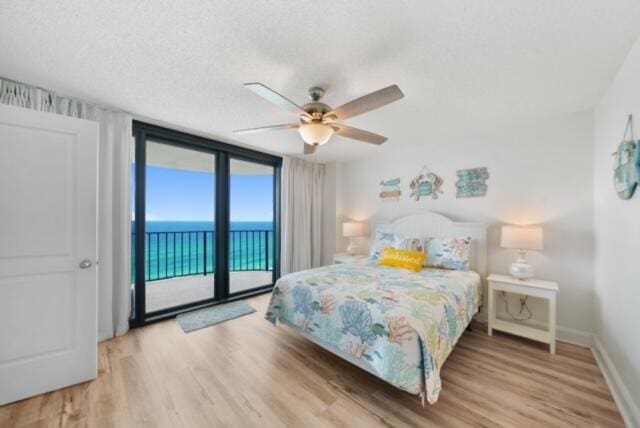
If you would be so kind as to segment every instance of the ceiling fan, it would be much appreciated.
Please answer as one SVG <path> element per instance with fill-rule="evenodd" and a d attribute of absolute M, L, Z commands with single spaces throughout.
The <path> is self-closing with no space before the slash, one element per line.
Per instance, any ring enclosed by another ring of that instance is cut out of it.
<path fill-rule="evenodd" d="M 319 101 L 325 93 L 324 88 L 312 87 L 308 90 L 311 101 L 301 107 L 261 83 L 244 83 L 245 87 L 276 105 L 297 115 L 300 123 L 293 123 L 238 130 L 234 131 L 239 134 L 250 134 L 278 130 L 297 128 L 304 143 L 304 155 L 314 153 L 317 147 L 326 143 L 335 133 L 344 137 L 373 144 L 379 145 L 385 142 L 388 138 L 367 131 L 347 126 L 338 122 L 373 110 L 403 98 L 404 94 L 397 85 L 392 85 L 351 101 L 335 109 Z"/>

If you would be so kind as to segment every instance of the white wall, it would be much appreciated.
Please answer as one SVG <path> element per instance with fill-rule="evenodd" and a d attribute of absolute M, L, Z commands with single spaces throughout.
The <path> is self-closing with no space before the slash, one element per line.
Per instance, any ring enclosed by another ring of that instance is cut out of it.
<path fill-rule="evenodd" d="M 640 137 L 640 40 L 634 46 L 610 87 L 595 110 L 594 184 L 595 238 L 597 250 L 595 254 L 594 328 L 602 349 L 606 353 L 611 364 L 612 376 L 618 378 L 621 395 L 626 396 L 628 410 L 634 419 L 636 425 L 640 426 L 640 337 L 640 189 L 631 200 L 620 200 L 615 193 L 613 186 L 611 153 L 615 151 L 622 138 L 627 115 L 633 113 L 636 121 L 636 139 Z"/>
<path fill-rule="evenodd" d="M 584 342 L 592 330 L 593 282 L 593 118 L 591 112 L 581 112 L 488 135 L 452 140 L 425 141 L 422 147 L 389 152 L 374 157 L 338 164 L 336 171 L 336 213 L 339 222 L 348 219 L 367 221 L 386 220 L 410 213 L 432 210 L 461 221 L 481 221 L 489 224 L 489 255 L 488 268 L 490 272 L 506 272 L 515 255 L 513 251 L 499 248 L 499 230 L 502 223 L 542 224 L 545 232 L 545 251 L 529 255 L 539 278 L 558 281 L 560 285 L 558 313 L 559 335 L 574 340 Z M 483 198 L 455 199 L 456 169 L 487 166 L 490 174 L 488 195 Z M 409 198 L 408 183 L 425 164 L 444 178 L 444 195 L 436 201 L 430 199 L 417 202 Z M 378 197 L 380 180 L 401 177 L 403 194 L 399 202 L 381 202 Z M 546 318 L 546 308 L 538 302 L 531 302 L 536 318 Z M 338 250 L 345 247 L 344 239 L 337 238 Z"/>

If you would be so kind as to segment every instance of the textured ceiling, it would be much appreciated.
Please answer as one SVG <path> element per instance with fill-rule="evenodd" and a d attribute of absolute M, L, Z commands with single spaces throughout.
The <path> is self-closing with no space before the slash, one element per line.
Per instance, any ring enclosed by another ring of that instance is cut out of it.
<path fill-rule="evenodd" d="M 640 4 L 637 0 L 442 1 L 359 1 L 332 2 L 312 1 L 191 0 L 187 1 L 71 0 L 42 1 L 0 0 L 0 75 L 109 105 L 164 122 L 210 134 L 225 141 L 238 142 L 278 153 L 301 154 L 301 144 L 296 130 L 240 137 L 231 133 L 235 129 L 291 122 L 296 119 L 243 88 L 242 82 L 261 81 L 301 105 L 307 101 L 307 87 L 320 84 L 328 90 L 323 101 L 334 106 L 396 82 L 406 94 L 403 100 L 345 123 L 390 137 L 382 148 L 335 137 L 310 158 L 322 162 L 345 160 L 415 144 L 441 144 L 454 135 L 467 135 L 592 107 L 606 88 L 639 32 Z"/>

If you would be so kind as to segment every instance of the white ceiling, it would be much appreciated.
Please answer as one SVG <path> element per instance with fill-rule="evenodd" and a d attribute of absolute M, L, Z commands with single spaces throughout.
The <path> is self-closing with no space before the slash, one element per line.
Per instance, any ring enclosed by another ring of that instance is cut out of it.
<path fill-rule="evenodd" d="M 242 82 L 260 81 L 300 104 L 307 102 L 306 89 L 315 84 L 326 88 L 325 102 L 334 106 L 396 82 L 407 96 L 401 101 L 345 122 L 390 138 L 382 148 L 336 137 L 309 158 L 322 162 L 350 159 L 414 144 L 439 144 L 454 135 L 467 135 L 592 107 L 606 88 L 639 32 L 640 4 L 637 0 L 550 0 L 524 1 L 503 0 L 379 1 L 353 0 L 342 2 L 303 1 L 199 0 L 180 1 L 82 0 L 30 1 L 0 0 L 0 75 L 115 107 L 153 119 L 274 152 L 299 155 L 303 147 L 295 130 L 237 137 L 232 130 L 295 121 L 292 114 L 280 110 L 244 88 Z"/>

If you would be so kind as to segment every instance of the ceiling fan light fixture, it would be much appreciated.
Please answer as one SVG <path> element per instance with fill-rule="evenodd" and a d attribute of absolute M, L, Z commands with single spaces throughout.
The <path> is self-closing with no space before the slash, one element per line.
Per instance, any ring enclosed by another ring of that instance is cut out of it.
<path fill-rule="evenodd" d="M 319 122 L 310 122 L 312 123 L 301 124 L 299 128 L 299 133 L 301 137 L 305 143 L 318 146 L 327 143 L 334 133 L 334 129 L 330 126 Z"/>

